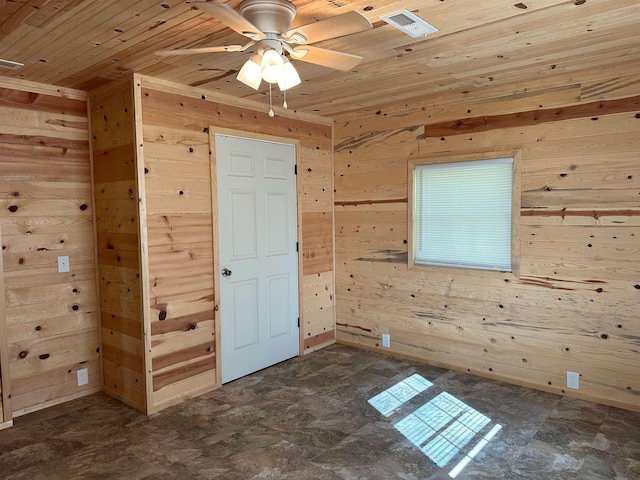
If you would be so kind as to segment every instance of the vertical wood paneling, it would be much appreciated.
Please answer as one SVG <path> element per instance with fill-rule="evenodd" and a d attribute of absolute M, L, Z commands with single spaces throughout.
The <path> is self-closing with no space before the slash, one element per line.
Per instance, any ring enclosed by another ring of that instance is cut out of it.
<path fill-rule="evenodd" d="M 142 300 L 141 295 L 140 244 L 133 115 L 134 109 L 131 83 L 126 81 L 97 90 L 90 94 L 93 146 L 93 169 L 94 175 L 101 319 L 103 374 L 103 390 L 142 411 L 146 410 Z"/>
<path fill-rule="evenodd" d="M 399 105 L 398 115 L 339 123 L 336 127 L 336 280 L 338 341 L 395 354 L 519 384 L 632 409 L 640 410 L 640 396 L 638 343 L 640 291 L 640 247 L 637 230 L 640 224 L 640 173 L 638 167 L 640 120 L 634 106 L 637 87 L 628 101 L 615 101 L 617 111 L 602 114 L 605 104 L 580 103 L 578 94 L 573 108 L 556 108 L 548 119 L 514 107 L 528 107 L 517 94 L 480 102 L 454 103 L 443 97 L 442 108 L 411 112 Z M 521 210 L 516 213 L 520 229 L 519 274 L 418 266 L 408 269 L 407 247 L 408 237 L 407 175 L 409 162 L 506 150 L 522 151 Z M 558 91 L 542 91 L 528 95 L 541 105 L 557 103 Z M 580 390 L 566 390 L 566 371 L 580 372 Z M 391 349 L 381 349 L 380 334 L 390 333 Z M 413 139 L 393 133 L 421 130 L 425 133 Z M 567 85 L 566 94 L 575 97 L 580 85 Z"/>
<path fill-rule="evenodd" d="M 11 379 L 11 408 L 15 416 L 100 390 L 98 310 L 96 296 L 95 259 L 86 93 L 45 86 L 14 82 L 9 86 L 0 82 L 0 222 L 2 229 L 4 296 L 6 319 L 5 331 L 0 334 L 3 380 Z M 69 256 L 70 273 L 57 273 L 57 256 Z M 89 368 L 89 384 L 77 386 L 76 370 Z"/>

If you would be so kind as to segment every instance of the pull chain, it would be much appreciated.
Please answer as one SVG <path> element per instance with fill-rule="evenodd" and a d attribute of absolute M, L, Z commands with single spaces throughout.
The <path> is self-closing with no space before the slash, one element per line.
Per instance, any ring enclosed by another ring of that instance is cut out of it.
<path fill-rule="evenodd" d="M 269 83 L 269 103 L 270 109 L 268 113 L 270 117 L 274 117 L 275 114 L 274 113 L 272 106 L 272 85 L 273 84 Z"/>
<path fill-rule="evenodd" d="M 288 105 L 286 99 L 286 88 L 283 92 L 284 97 L 283 108 L 286 109 L 288 108 Z"/>

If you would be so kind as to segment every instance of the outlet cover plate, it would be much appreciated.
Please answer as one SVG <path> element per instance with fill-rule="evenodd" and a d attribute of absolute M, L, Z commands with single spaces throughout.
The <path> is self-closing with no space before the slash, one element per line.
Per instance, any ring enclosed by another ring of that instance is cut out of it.
<path fill-rule="evenodd" d="M 88 372 L 88 368 L 85 368 L 77 370 L 77 382 L 78 386 L 88 385 L 89 381 Z"/>
<path fill-rule="evenodd" d="M 579 374 L 580 373 L 567 371 L 567 388 L 571 389 L 575 389 L 578 390 L 579 388 Z"/>
<path fill-rule="evenodd" d="M 388 334 L 382 334 L 382 347 L 389 348 L 390 348 L 390 335 Z"/>

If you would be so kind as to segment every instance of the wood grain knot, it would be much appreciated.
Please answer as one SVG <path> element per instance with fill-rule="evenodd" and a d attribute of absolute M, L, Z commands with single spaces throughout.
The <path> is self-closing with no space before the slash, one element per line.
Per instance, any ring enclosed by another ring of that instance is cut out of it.
<path fill-rule="evenodd" d="M 160 321 L 161 321 L 165 320 L 167 316 L 167 312 L 165 311 L 160 311 L 158 317 Z"/>
<path fill-rule="evenodd" d="M 18 210 L 18 206 L 14 205 L 12 205 L 8 207 L 8 210 L 13 213 L 17 211 Z"/>
<path fill-rule="evenodd" d="M 41 354 L 43 355 L 39 355 L 39 359 L 44 360 L 48 359 L 50 356 L 50 354 Z"/>
<path fill-rule="evenodd" d="M 28 353 L 27 351 L 21 351 L 20 353 L 19 351 L 18 357 L 21 359 L 23 359 L 27 357 Z"/>

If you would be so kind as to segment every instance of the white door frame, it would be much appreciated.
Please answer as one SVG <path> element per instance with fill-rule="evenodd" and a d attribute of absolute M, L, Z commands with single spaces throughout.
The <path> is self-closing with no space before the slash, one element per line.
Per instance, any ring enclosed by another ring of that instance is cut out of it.
<path fill-rule="evenodd" d="M 220 291 L 220 268 L 219 241 L 218 206 L 216 148 L 215 138 L 216 134 L 220 134 L 239 137 L 251 140 L 258 140 L 293 145 L 295 149 L 295 162 L 296 166 L 300 164 L 300 142 L 294 139 L 214 126 L 209 126 L 209 135 L 211 183 L 213 244 L 214 248 L 213 256 L 214 300 L 215 305 L 214 318 L 214 325 L 216 365 L 216 385 L 220 386 L 222 382 L 222 370 L 221 322 L 219 311 Z M 298 317 L 302 320 L 302 301 L 303 259 L 302 250 L 301 210 L 300 185 L 296 174 L 296 190 L 297 234 L 299 246 L 298 251 Z M 302 328 L 299 328 L 299 356 L 303 349 Z"/>

